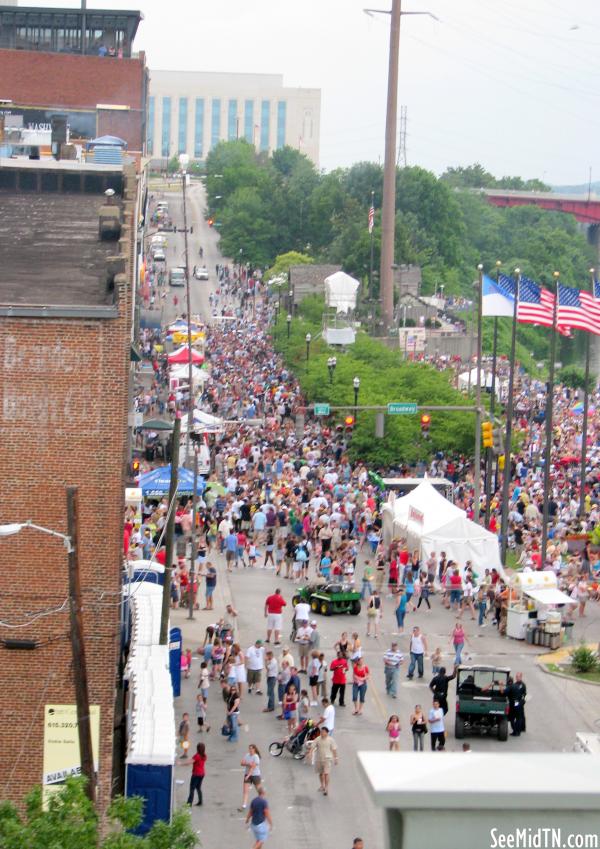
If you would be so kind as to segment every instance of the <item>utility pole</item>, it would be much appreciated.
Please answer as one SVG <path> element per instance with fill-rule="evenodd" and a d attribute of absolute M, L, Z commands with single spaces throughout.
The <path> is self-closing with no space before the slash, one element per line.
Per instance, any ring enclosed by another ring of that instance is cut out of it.
<path fill-rule="evenodd" d="M 406 146 L 407 134 L 407 105 L 401 105 L 400 110 L 399 139 L 397 161 L 397 165 L 402 168 L 407 167 L 407 150 Z"/>
<path fill-rule="evenodd" d="M 181 423 L 180 418 L 175 418 L 172 436 L 171 465 L 171 474 L 168 501 L 168 516 L 166 528 L 166 550 L 164 579 L 159 643 L 166 646 L 168 642 L 168 628 L 170 597 L 170 588 L 173 559 L 175 512 L 175 504 L 178 482 L 179 452 Z M 188 429 L 190 424 L 188 419 Z"/>
<path fill-rule="evenodd" d="M 193 423 L 194 400 L 193 391 L 193 355 L 191 321 L 191 301 L 189 271 L 188 236 L 186 192 L 187 172 L 187 156 L 181 155 L 182 166 L 182 187 L 184 234 L 184 263 L 186 287 L 186 300 L 187 322 L 189 400 L 188 407 L 188 421 L 185 452 L 185 466 L 188 467 Z M 180 459 L 177 455 L 177 467 Z"/>
<path fill-rule="evenodd" d="M 482 297 L 483 275 L 483 265 L 479 263 L 478 268 L 477 333 L 476 395 L 475 449 L 474 466 L 474 521 L 479 525 L 480 517 L 481 473 L 481 372 L 482 346 Z"/>
<path fill-rule="evenodd" d="M 86 777 L 86 794 L 92 803 L 96 804 L 96 779 L 93 754 L 88 680 L 83 627 L 81 587 L 78 552 L 78 490 L 76 486 L 68 486 L 66 490 L 68 535 L 70 539 L 68 558 L 70 633 L 78 728 L 78 732 L 82 775 Z"/>
<path fill-rule="evenodd" d="M 188 620 L 194 619 L 194 582 L 196 575 L 196 569 L 197 539 L 196 535 L 197 531 L 196 527 L 197 517 L 197 493 L 199 470 L 199 457 L 198 459 L 199 448 L 197 444 L 194 445 L 193 486 L 192 530 L 191 543 L 190 566 L 190 584 Z"/>
<path fill-rule="evenodd" d="M 380 264 L 380 294 L 384 335 L 387 335 L 388 329 L 393 324 L 393 276 L 395 229 L 396 152 L 398 73 L 401 8 L 401 0 L 392 0 L 390 29 L 388 82 L 386 118 L 382 213 L 381 257 Z"/>

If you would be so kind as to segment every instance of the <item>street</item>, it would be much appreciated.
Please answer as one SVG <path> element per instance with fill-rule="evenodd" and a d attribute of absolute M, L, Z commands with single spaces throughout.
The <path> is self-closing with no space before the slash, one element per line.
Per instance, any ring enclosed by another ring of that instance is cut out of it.
<path fill-rule="evenodd" d="M 342 631 L 359 631 L 365 660 L 371 672 L 363 717 L 353 716 L 349 695 L 345 710 L 336 708 L 336 738 L 341 762 L 333 773 L 329 798 L 323 798 L 317 791 L 318 777 L 306 763 L 294 761 L 287 751 L 278 760 L 268 756 L 269 743 L 285 735 L 285 725 L 270 714 L 263 715 L 266 697 L 243 695 L 240 720 L 242 731 L 239 742 L 231 745 L 220 733 L 224 712 L 218 681 L 211 685 L 208 708 L 209 734 L 196 734 L 194 709 L 200 666 L 196 649 L 203 643 L 205 628 L 224 614 L 228 602 L 239 611 L 239 642 L 244 651 L 258 638 L 265 639 L 264 599 L 279 586 L 288 603 L 283 634 L 284 646 L 290 631 L 292 583 L 262 569 L 239 569 L 227 575 L 223 556 L 210 554 L 219 572 L 214 612 L 196 611 L 193 621 L 187 620 L 187 610 L 171 611 L 171 624 L 182 627 L 185 645 L 194 651 L 191 678 L 182 683 L 182 696 L 176 700 L 176 717 L 188 710 L 193 730 L 192 751 L 199 740 L 206 742 L 208 759 L 203 789 L 205 806 L 190 809 L 204 849 L 230 849 L 251 845 L 251 835 L 243 833 L 245 813 L 240 813 L 243 771 L 239 763 L 251 742 L 261 751 L 263 778 L 275 826 L 269 846 L 311 849 L 317 846 L 349 849 L 355 836 L 363 837 L 366 849 L 383 846 L 382 815 L 372 806 L 356 766 L 357 751 L 387 748 L 386 722 L 391 714 L 398 713 L 402 726 L 400 749 L 413 749 L 408 720 L 415 703 L 430 708 L 431 662 L 426 660 L 424 681 L 407 681 L 405 659 L 397 701 L 385 695 L 382 655 L 390 644 L 394 621 L 392 599 L 383 598 L 383 633 L 379 639 L 367 638 L 365 608 L 358 617 L 343 615 L 317 618 L 326 662 L 333 660 L 333 646 Z M 597 687 L 548 675 L 536 663 L 536 655 L 548 650 L 499 636 L 489 617 L 486 628 L 479 628 L 466 611 L 462 617 L 468 639 L 462 662 L 490 663 L 521 672 L 527 685 L 527 734 L 503 743 L 493 738 L 468 737 L 472 751 L 571 751 L 578 731 L 600 731 L 600 704 Z M 190 278 L 192 312 L 210 323 L 209 292 L 216 289 L 215 265 L 223 261 L 217 246 L 218 232 L 207 225 L 203 215 L 203 188 L 195 185 L 189 189 L 188 223 L 195 227 L 189 238 L 189 268 L 198 262 L 198 247 L 204 247 L 203 261 L 209 271 L 209 282 Z M 396 638 L 406 659 L 411 626 L 418 623 L 427 637 L 429 653 L 439 647 L 449 672 L 453 663 L 450 637 L 455 615 L 443 608 L 439 596 L 434 596 L 431 609 L 407 614 L 404 635 Z M 597 605 L 589 605 L 586 620 L 576 620 L 573 641 L 597 642 L 600 637 L 600 616 Z M 183 289 L 170 290 L 163 308 L 163 326 L 186 309 Z M 186 803 L 190 771 L 189 761 L 178 761 L 176 804 Z M 446 726 L 448 751 L 461 751 L 462 743 L 454 740 L 454 690 L 451 682 Z M 183 265 L 183 234 L 169 234 L 168 265 Z M 175 225 L 184 226 L 180 192 L 165 192 Z M 361 556 L 356 571 L 360 579 L 364 560 Z M 176 309 L 172 303 L 174 290 L 179 301 Z"/>

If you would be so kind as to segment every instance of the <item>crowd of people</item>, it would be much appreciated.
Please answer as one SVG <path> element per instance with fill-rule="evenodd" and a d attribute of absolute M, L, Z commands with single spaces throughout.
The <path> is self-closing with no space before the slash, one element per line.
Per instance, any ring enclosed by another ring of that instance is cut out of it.
<path fill-rule="evenodd" d="M 213 467 L 197 509 L 197 558 L 192 575 L 187 557 L 180 557 L 171 577 L 172 606 L 192 604 L 210 611 L 223 557 L 226 570 L 259 569 L 273 572 L 273 590 L 264 604 L 265 630 L 244 650 L 234 608 L 230 605 L 208 629 L 204 645 L 195 647 L 202 657 L 196 711 L 198 733 L 218 726 L 229 743 L 237 743 L 244 701 L 253 694 L 265 697 L 264 714 L 275 714 L 288 738 L 310 723 L 320 730 L 308 749 L 319 775 L 319 791 L 328 796 L 331 770 L 339 758 L 335 740 L 336 709 L 346 707 L 346 687 L 351 688 L 352 714 L 361 720 L 371 678 L 359 632 L 342 633 L 333 647 L 321 646 L 319 627 L 306 603 L 296 604 L 291 638 L 284 638 L 283 615 L 291 607 L 296 585 L 311 580 L 345 583 L 359 590 L 366 607 L 366 640 L 404 635 L 407 616 L 411 620 L 406 637 L 406 677 L 425 678 L 427 656 L 431 664 L 431 706 L 415 705 L 407 721 L 415 751 L 421 751 L 428 733 L 432 750 L 444 750 L 448 681 L 441 655 L 450 650 L 457 666 L 468 651 L 470 632 L 493 624 L 503 633 L 510 590 L 501 572 L 451 561 L 442 550 L 424 557 L 408 548 L 406 539 L 384 543 L 380 508 L 384 495 L 372 482 L 366 465 L 349 460 L 347 433 L 326 428 L 320 419 L 308 417 L 298 433 L 294 411 L 305 403 L 298 382 L 274 350 L 269 330 L 276 310 L 260 277 L 221 265 L 216 268 L 220 289 L 209 297 L 214 320 L 207 328 L 204 352 L 209 376 L 194 404 L 230 423 L 210 441 Z M 567 538 L 569 530 L 594 527 L 600 517 L 599 484 L 593 479 L 600 456 L 595 418 L 590 420 L 590 479 L 583 517 L 578 514 L 576 466 L 562 461 L 580 452 L 581 426 L 573 411 L 576 401 L 562 389 L 557 392 L 553 485 L 549 497 L 551 525 L 547 563 L 541 563 L 542 470 L 539 460 L 543 419 L 537 384 L 520 378 L 516 426 L 524 436 L 512 467 L 509 522 L 511 548 L 521 569 L 554 569 L 574 603 L 566 615 L 585 616 L 587 599 L 598 599 L 597 558 L 590 546 L 572 553 Z M 190 393 L 184 388 L 170 391 L 164 329 L 143 331 L 142 356 L 152 364 L 153 380 L 137 397 L 137 409 L 144 414 L 173 416 L 190 409 Z M 261 779 L 259 749 L 251 744 L 242 762 L 244 773 L 242 804 L 260 849 L 273 822 Z M 141 519 L 127 514 L 126 547 L 129 558 L 151 558 L 168 517 L 165 499 L 144 504 Z M 453 481 L 455 502 L 474 517 L 472 465 L 464 458 L 438 455 L 423 469 Z M 448 646 L 428 647 L 424 623 L 433 597 L 449 611 Z M 382 655 L 385 693 L 396 699 L 404 656 L 396 639 Z M 189 801 L 202 805 L 202 785 L 207 757 L 205 744 L 198 743 L 193 757 Z M 184 542 L 192 533 L 191 502 L 184 499 L 176 507 L 175 534 Z M 391 750 L 399 749 L 403 718 L 393 712 L 384 730 Z M 512 697 L 513 734 L 524 732 L 524 720 L 516 716 L 526 697 Z M 190 755 L 190 724 L 187 715 L 179 728 L 183 756 Z M 499 530 L 500 492 L 495 493 L 491 504 L 492 530 Z M 169 453 L 155 433 L 153 457 L 169 459 Z M 222 708 L 208 693 L 222 694 Z M 258 790 L 248 809 L 250 787 Z"/>

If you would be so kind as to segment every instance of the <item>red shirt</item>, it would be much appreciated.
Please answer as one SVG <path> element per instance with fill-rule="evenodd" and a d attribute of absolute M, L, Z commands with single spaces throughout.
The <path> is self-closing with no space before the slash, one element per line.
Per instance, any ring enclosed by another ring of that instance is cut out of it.
<path fill-rule="evenodd" d="M 399 561 L 403 566 L 407 566 L 409 559 L 409 554 L 408 550 L 401 550 L 398 555 Z"/>
<path fill-rule="evenodd" d="M 266 600 L 265 605 L 266 603 L 267 612 L 270 614 L 280 614 L 287 603 L 286 602 L 281 595 L 276 593 L 269 596 Z"/>
<path fill-rule="evenodd" d="M 332 684 L 346 684 L 346 672 L 348 669 L 348 662 L 343 658 L 337 658 L 330 663 L 330 669 L 332 672 Z"/>
<path fill-rule="evenodd" d="M 197 753 L 193 755 L 192 764 L 192 776 L 205 776 L 205 764 L 207 759 L 206 755 L 202 756 Z"/>
<path fill-rule="evenodd" d="M 354 678 L 361 684 L 365 682 L 366 677 L 369 673 L 369 668 L 365 664 L 360 668 L 357 666 L 354 667 L 353 672 Z"/>
<path fill-rule="evenodd" d="M 453 574 L 450 577 L 450 584 L 452 588 L 457 589 L 461 589 L 462 585 L 462 580 L 460 576 L 461 575 L 457 575 Z"/>
<path fill-rule="evenodd" d="M 390 564 L 389 571 L 389 580 L 393 582 L 397 582 L 399 575 L 399 567 L 397 561 L 392 560 Z"/>

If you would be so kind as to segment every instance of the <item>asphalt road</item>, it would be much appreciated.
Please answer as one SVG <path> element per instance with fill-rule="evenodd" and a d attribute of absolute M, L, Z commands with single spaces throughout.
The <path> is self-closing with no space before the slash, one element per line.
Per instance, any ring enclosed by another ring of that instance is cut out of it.
<path fill-rule="evenodd" d="M 318 778 L 307 764 L 294 761 L 287 752 L 277 760 L 268 756 L 268 744 L 285 733 L 273 714 L 262 714 L 266 699 L 254 695 L 243 698 L 241 720 L 243 727 L 238 744 L 231 744 L 219 734 L 224 717 L 219 685 L 213 685 L 209 697 L 210 734 L 193 734 L 193 741 L 205 740 L 208 755 L 207 774 L 204 784 L 204 807 L 192 807 L 192 819 L 201 839 L 203 849 L 235 849 L 252 845 L 251 835 L 245 831 L 241 812 L 242 769 L 239 763 L 251 741 L 261 750 L 264 781 L 275 824 L 268 846 L 284 849 L 350 849 L 354 836 L 363 836 L 366 849 L 383 847 L 383 817 L 372 805 L 357 768 L 356 755 L 359 750 L 387 749 L 386 722 L 391 713 L 398 713 L 402 722 L 401 749 L 413 748 L 407 719 L 416 702 L 428 708 L 431 702 L 427 685 L 431 676 L 431 662 L 427 660 L 424 681 L 406 681 L 406 663 L 402 673 L 399 697 L 395 701 L 385 695 L 382 656 L 391 639 L 393 612 L 391 600 L 384 599 L 384 633 L 378 640 L 366 638 L 366 615 L 320 617 L 321 647 L 329 661 L 333 656 L 333 646 L 342 630 L 359 631 L 372 676 L 363 717 L 352 717 L 352 708 L 337 709 L 335 737 L 340 751 L 340 764 L 332 776 L 331 793 L 326 799 L 317 792 Z M 502 743 L 492 738 L 471 737 L 469 741 L 474 751 L 572 751 L 576 731 L 600 731 L 600 702 L 598 688 L 546 674 L 535 661 L 542 649 L 499 636 L 492 625 L 479 629 L 467 614 L 464 621 L 469 640 L 463 660 L 498 664 L 523 673 L 528 688 L 527 734 Z M 184 644 L 194 650 L 202 643 L 205 627 L 224 613 L 225 604 L 231 600 L 239 611 L 240 642 L 244 649 L 265 636 L 264 599 L 279 584 L 289 603 L 294 589 L 288 580 L 276 581 L 271 571 L 242 569 L 227 576 L 221 556 L 214 557 L 220 575 L 213 615 L 199 610 L 190 622 L 185 611 L 172 611 L 172 623 L 183 627 Z M 190 237 L 190 268 L 194 264 L 201 243 L 210 281 L 192 281 L 192 312 L 202 314 L 209 321 L 208 292 L 216 287 L 214 267 L 221 260 L 217 245 L 218 234 L 204 223 L 202 188 L 190 189 L 190 221 L 194 223 L 194 232 Z M 455 620 L 435 596 L 430 613 L 423 610 L 407 615 L 405 635 L 413 624 L 419 624 L 427 636 L 430 651 L 440 646 L 447 668 L 453 665 L 449 635 Z M 190 712 L 195 727 L 194 711 L 200 662 L 194 658 L 192 677 L 184 682 L 175 713 Z M 597 605 L 589 605 L 589 617 L 576 623 L 574 639 L 600 640 L 600 612 Z M 185 804 L 190 772 L 189 763 L 177 763 L 176 803 Z M 447 722 L 449 751 L 459 751 L 463 743 L 453 739 L 454 698 L 451 684 Z M 183 235 L 170 235 L 169 260 L 182 265 Z M 166 193 L 175 222 L 182 227 L 180 195 Z M 169 321 L 183 309 L 174 309 L 169 297 L 162 320 Z M 398 638 L 401 651 L 407 654 L 408 636 Z M 288 608 L 283 635 L 289 634 L 291 614 Z M 398 754 L 398 768 L 402 770 L 402 753 Z"/>

